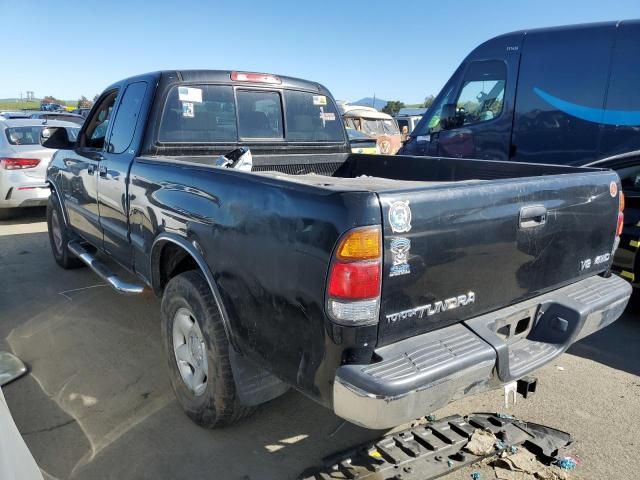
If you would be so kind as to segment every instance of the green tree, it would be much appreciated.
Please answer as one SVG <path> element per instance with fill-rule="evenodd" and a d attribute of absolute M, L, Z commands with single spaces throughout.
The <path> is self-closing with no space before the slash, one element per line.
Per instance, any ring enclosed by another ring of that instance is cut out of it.
<path fill-rule="evenodd" d="M 394 115 L 398 113 L 400 109 L 405 107 L 404 103 L 400 101 L 389 101 L 382 110 L 383 112 L 388 114 L 390 115 Z"/>
<path fill-rule="evenodd" d="M 78 101 L 78 107 L 76 108 L 91 108 L 93 104 L 93 102 L 89 100 L 83 95 L 82 95 Z"/>
<path fill-rule="evenodd" d="M 430 107 L 433 102 L 435 98 L 433 95 L 428 95 L 425 99 L 422 106 L 423 108 L 427 108 Z"/>

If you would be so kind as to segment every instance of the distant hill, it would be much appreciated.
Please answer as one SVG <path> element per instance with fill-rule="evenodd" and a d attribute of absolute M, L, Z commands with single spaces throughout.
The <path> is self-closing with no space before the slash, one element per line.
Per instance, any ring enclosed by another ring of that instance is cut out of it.
<path fill-rule="evenodd" d="M 349 102 L 350 105 L 358 105 L 362 106 L 373 107 L 378 110 L 382 110 L 386 105 L 389 101 L 381 99 L 369 97 L 366 97 L 354 102 Z"/>

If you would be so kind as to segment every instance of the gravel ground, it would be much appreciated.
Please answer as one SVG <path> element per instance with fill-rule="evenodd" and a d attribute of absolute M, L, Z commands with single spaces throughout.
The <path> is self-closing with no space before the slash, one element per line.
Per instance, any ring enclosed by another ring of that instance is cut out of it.
<path fill-rule="evenodd" d="M 49 250 L 43 211 L 35 208 L 17 220 L 0 223 L 0 349 L 13 351 L 29 365 L 32 373 L 3 388 L 16 423 L 46 477 L 61 479 L 292 479 L 326 455 L 384 434 L 347 424 L 332 436 L 341 421 L 332 413 L 293 391 L 262 407 L 255 416 L 235 427 L 216 431 L 202 430 L 187 419 L 174 399 L 168 383 L 158 324 L 159 301 L 152 296 L 121 297 L 106 288 L 86 269 L 65 272 L 55 265 Z M 623 480 L 636 478 L 640 469 L 639 443 L 640 409 L 640 315 L 628 311 L 620 321 L 575 345 L 569 352 L 538 372 L 539 390 L 530 400 L 521 400 L 508 412 L 526 420 L 540 423 L 571 432 L 576 440 L 572 452 L 582 463 L 570 478 Z M 502 392 L 492 392 L 458 401 L 435 413 L 438 417 L 482 411 L 504 411 Z M 446 480 L 469 479 L 475 470 L 485 479 L 495 478 L 490 468 L 471 467 L 448 475 Z"/>

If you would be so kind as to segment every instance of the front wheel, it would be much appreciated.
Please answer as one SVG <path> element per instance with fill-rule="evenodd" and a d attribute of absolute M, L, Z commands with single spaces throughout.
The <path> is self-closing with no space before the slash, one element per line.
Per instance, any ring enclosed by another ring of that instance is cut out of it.
<path fill-rule="evenodd" d="M 162 333 L 169 370 L 170 381 L 177 398 L 183 409 L 194 422 L 206 428 L 215 428 L 231 425 L 251 413 L 253 408 L 243 406 L 239 402 L 229 358 L 229 343 L 226 336 L 221 315 L 209 286 L 199 271 L 188 271 L 173 278 L 168 282 L 163 295 L 161 307 Z"/>
<path fill-rule="evenodd" d="M 49 238 L 52 253 L 57 264 L 66 269 L 72 269 L 84 266 L 83 262 L 72 254 L 68 248 L 68 242 L 72 239 L 72 235 L 67 226 L 62 215 L 61 206 L 53 194 L 48 199 L 46 214 Z"/>

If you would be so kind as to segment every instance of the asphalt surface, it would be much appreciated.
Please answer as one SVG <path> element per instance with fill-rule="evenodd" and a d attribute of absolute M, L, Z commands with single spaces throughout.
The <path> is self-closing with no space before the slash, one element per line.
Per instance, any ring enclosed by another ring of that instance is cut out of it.
<path fill-rule="evenodd" d="M 159 328 L 159 301 L 151 295 L 121 297 L 106 287 L 87 269 L 67 271 L 58 268 L 50 254 L 43 209 L 32 209 L 16 220 L 0 222 L 0 350 L 11 350 L 27 363 L 31 373 L 3 388 L 16 423 L 47 479 L 292 479 L 327 455 L 384 434 L 343 423 L 333 413 L 292 391 L 262 407 L 257 414 L 237 426 L 211 432 L 191 423 L 174 400 L 168 381 Z M 570 479 L 636 479 L 640 470 L 640 315 L 628 311 L 620 321 L 580 342 L 553 363 L 538 371 L 539 389 L 533 398 L 520 401 L 508 412 L 524 420 L 546 424 L 572 433 L 576 440 L 572 452 L 581 463 Z M 502 392 L 492 392 L 458 401 L 435 413 L 438 417 L 482 411 L 505 411 Z M 472 471 L 481 471 L 483 480 L 494 476 L 488 467 L 471 467 L 446 476 L 446 480 L 469 479 Z"/>

